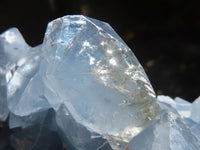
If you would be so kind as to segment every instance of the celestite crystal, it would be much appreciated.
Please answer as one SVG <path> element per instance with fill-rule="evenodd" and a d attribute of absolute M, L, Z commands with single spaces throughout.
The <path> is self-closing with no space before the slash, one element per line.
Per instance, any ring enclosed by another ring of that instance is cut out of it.
<path fill-rule="evenodd" d="M 164 112 L 161 117 L 159 121 L 155 124 L 154 125 L 147 128 L 140 134 L 131 140 L 130 144 L 129 144 L 131 148 L 135 148 L 137 150 L 142 150 L 146 149 L 151 150 L 195 150 L 199 149 L 200 145 L 199 140 L 192 134 L 190 130 L 181 120 L 178 116 L 178 115 L 172 112 Z"/>
<path fill-rule="evenodd" d="M 158 105 L 155 102 L 155 95 L 147 77 L 138 61 L 132 52 L 108 24 L 89 18 L 82 16 L 65 16 L 65 17 L 57 19 L 49 23 L 46 32 L 43 44 L 43 51 L 45 58 L 44 67 L 40 67 L 44 73 L 43 77 L 47 88 L 45 95 L 48 101 L 57 112 L 62 104 L 65 106 L 71 117 L 79 124 L 86 128 L 86 130 L 100 134 L 101 137 L 112 141 L 116 141 L 112 146 L 118 145 L 122 142 L 127 143 L 144 128 L 156 120 L 159 109 Z M 62 117 L 62 120 L 69 118 L 67 117 Z M 74 135 L 79 134 L 74 131 Z"/>
<path fill-rule="evenodd" d="M 154 124 L 148 127 L 144 130 L 138 135 L 132 139 L 133 140 L 129 143 L 129 147 L 138 150 L 142 150 L 146 149 L 151 150 L 198 150 L 200 147 L 200 143 L 198 138 L 195 133 L 192 132 L 192 128 L 189 129 L 187 125 L 184 120 L 180 118 L 184 116 L 180 116 L 179 115 L 175 109 L 173 109 L 174 105 L 179 104 L 180 101 L 183 102 L 183 100 L 179 98 L 176 98 L 176 102 L 171 99 L 170 97 L 166 96 L 159 96 L 158 99 L 161 103 L 160 104 L 163 109 L 160 119 Z M 166 105 L 167 102 L 170 105 Z M 183 114 L 179 112 L 181 114 Z"/>
<path fill-rule="evenodd" d="M 50 108 L 50 106 L 45 99 L 43 101 L 42 92 L 42 83 L 38 75 L 38 69 L 40 61 L 40 46 L 33 48 L 27 45 L 19 31 L 15 28 L 13 28 L 8 30 L 1 35 L 0 40 L 1 46 L 0 53 L 2 57 L 1 62 L 1 69 L 4 74 L 4 78 L 6 79 L 7 86 L 7 90 L 1 90 L 1 93 L 5 95 L 4 98 L 7 97 L 7 101 L 9 110 L 13 113 L 20 116 L 26 116 L 32 113 L 37 112 L 42 109 L 42 110 Z M 31 87 L 35 86 L 35 88 Z M 7 95 L 6 92 L 4 92 L 7 91 Z"/>
<path fill-rule="evenodd" d="M 195 113 L 199 107 L 199 99 L 193 105 L 180 98 L 176 98 L 175 101 L 169 97 L 162 96 L 156 97 L 151 85 L 142 67 L 132 52 L 123 41 L 107 23 L 83 16 L 79 15 L 72 15 L 56 19 L 48 24 L 43 43 L 36 47 L 30 47 L 24 40 L 19 31 L 15 28 L 10 29 L 0 35 L 0 121 L 5 121 L 9 115 L 9 125 L 10 129 L 19 128 L 10 138 L 11 147 L 15 149 L 60 149 L 64 148 L 72 150 L 162 150 L 198 150 L 200 146 L 199 141 L 200 135 L 199 118 Z"/>

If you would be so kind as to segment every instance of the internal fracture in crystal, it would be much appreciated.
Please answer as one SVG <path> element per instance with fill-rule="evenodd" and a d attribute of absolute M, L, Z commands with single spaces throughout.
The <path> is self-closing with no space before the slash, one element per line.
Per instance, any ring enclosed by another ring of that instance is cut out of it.
<path fill-rule="evenodd" d="M 67 16 L 50 22 L 48 25 L 43 44 L 43 51 L 46 61 L 42 70 L 44 72 L 43 79 L 45 82 L 47 89 L 44 95 L 53 108 L 57 111 L 62 103 L 63 103 L 69 112 L 69 113 L 77 123 L 83 125 L 87 130 L 98 133 L 104 138 L 120 139 L 120 142 L 129 142 L 131 138 L 138 134 L 142 129 L 156 120 L 159 111 L 159 107 L 155 102 L 155 94 L 143 69 L 132 52 L 121 39 L 108 24 L 89 18 L 82 16 Z M 55 101 L 56 96 L 58 100 Z"/>

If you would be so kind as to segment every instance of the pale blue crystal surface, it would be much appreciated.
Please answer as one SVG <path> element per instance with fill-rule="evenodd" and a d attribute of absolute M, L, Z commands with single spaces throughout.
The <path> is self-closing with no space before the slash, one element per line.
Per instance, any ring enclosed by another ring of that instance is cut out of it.
<path fill-rule="evenodd" d="M 45 92 L 45 96 L 54 109 L 57 111 L 62 103 L 64 104 L 76 122 L 84 126 L 87 130 L 100 134 L 103 138 L 119 140 L 121 142 L 128 142 L 144 128 L 156 120 L 159 111 L 159 107 L 155 102 L 155 94 L 143 69 L 132 52 L 127 46 L 108 24 L 83 16 L 66 16 L 49 22 L 43 44 L 43 51 L 46 61 L 42 70 L 44 73 L 43 79 L 47 88 Z"/>
<path fill-rule="evenodd" d="M 5 77 L 7 85 L 7 95 L 4 91 L 4 98 L 7 98 L 7 102 L 9 110 L 13 113 L 19 116 L 26 116 L 39 111 L 50 108 L 50 106 L 47 101 L 43 97 L 43 91 L 42 93 L 43 85 L 41 79 L 38 75 L 38 71 L 41 55 L 40 57 L 41 50 L 41 46 L 36 46 L 38 47 L 32 48 L 27 45 L 19 31 L 15 28 L 12 28 L 1 34 L 0 42 L 2 43 L 0 52 L 2 55 L 3 59 L 1 59 L 1 67 Z M 3 93 L 3 90 L 0 91 Z"/>
<path fill-rule="evenodd" d="M 147 128 L 140 134 L 132 139 L 133 140 L 129 143 L 129 147 L 138 150 L 146 150 L 144 149 L 153 150 L 195 150 L 199 149 L 200 145 L 199 139 L 193 135 L 191 131 L 184 123 L 179 116 L 179 115 L 174 112 L 170 111 L 163 111 L 163 114 L 162 114 L 160 119 L 153 125 Z"/>

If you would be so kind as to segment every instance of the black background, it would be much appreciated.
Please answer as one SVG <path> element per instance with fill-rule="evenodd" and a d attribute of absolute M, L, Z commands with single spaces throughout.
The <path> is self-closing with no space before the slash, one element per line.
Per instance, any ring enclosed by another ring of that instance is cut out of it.
<path fill-rule="evenodd" d="M 129 0 L 112 1 L 106 0 L 0 0 L 0 33 L 11 27 L 17 27 L 21 32 L 27 42 L 32 46 L 36 46 L 42 42 L 46 27 L 48 22 L 58 17 L 70 14 L 82 14 L 101 20 L 108 22 L 129 46 L 133 51 L 143 66 L 157 94 L 162 94 L 174 97 L 178 96 L 186 99 L 192 101 L 200 95 L 200 77 L 199 73 L 200 57 L 200 45 L 199 41 L 200 27 L 200 0 L 137 0 L 139 1 Z"/>

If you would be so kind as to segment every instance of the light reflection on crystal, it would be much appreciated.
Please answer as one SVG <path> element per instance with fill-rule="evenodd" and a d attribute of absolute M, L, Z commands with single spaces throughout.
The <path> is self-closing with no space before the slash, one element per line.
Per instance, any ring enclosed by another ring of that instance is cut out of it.
<path fill-rule="evenodd" d="M 113 58 L 112 57 L 109 61 L 110 64 L 114 66 L 117 66 L 117 63 L 115 59 Z"/>
<path fill-rule="evenodd" d="M 108 49 L 107 52 L 108 54 L 112 54 L 114 52 L 112 50 Z"/>
<path fill-rule="evenodd" d="M 65 105 L 72 116 L 78 123 L 95 132 L 101 135 L 108 135 L 105 137 L 113 138 L 113 140 L 119 140 L 119 142 L 128 142 L 131 138 L 137 134 L 148 124 L 156 120 L 156 115 L 159 111 L 159 107 L 152 105 L 152 107 L 147 109 L 151 103 L 155 101 L 155 96 L 151 86 L 142 68 L 135 57 L 130 50 L 118 36 L 113 31 L 107 24 L 82 16 L 68 16 L 56 20 L 50 23 L 47 29 L 47 33 L 45 37 L 44 44 L 50 54 L 46 59 L 55 62 L 49 67 L 47 63 L 47 70 L 55 67 L 55 71 L 51 70 L 48 74 L 47 78 L 44 77 L 47 82 L 47 87 L 55 91 Z M 71 42 L 66 42 L 61 46 L 51 47 L 52 43 L 56 43 L 57 40 L 64 36 L 68 38 L 66 41 L 73 41 L 73 44 L 68 44 Z M 55 59 L 52 54 L 56 51 L 62 52 L 64 47 L 68 52 L 62 56 L 62 62 Z M 55 31 L 60 32 L 59 36 L 51 37 Z M 86 22 L 84 24 L 77 25 L 80 20 Z M 141 105 L 141 109 L 134 107 L 138 104 Z M 124 100 L 128 102 L 126 105 L 122 105 Z M 137 73 L 138 77 L 131 78 L 136 74 Z M 128 69 L 129 73 L 125 75 L 125 73 Z M 67 21 L 72 19 L 71 24 Z M 59 21 L 64 25 L 57 24 Z M 134 114 L 141 114 L 136 117 Z M 104 107 L 102 112 L 100 107 Z M 131 130 L 136 128 L 141 130 Z M 135 71 L 133 66 L 138 69 Z M 53 101 L 48 102 L 52 105 Z M 71 34 L 72 30 L 75 34 Z M 111 147 L 115 147 L 112 143 Z M 68 72 L 65 74 L 62 72 Z M 93 35 L 92 37 L 88 35 Z"/>

